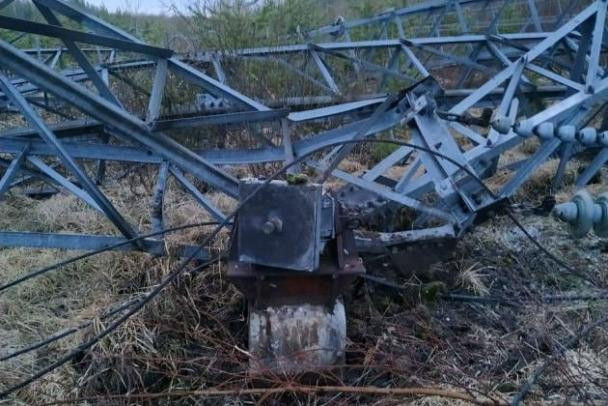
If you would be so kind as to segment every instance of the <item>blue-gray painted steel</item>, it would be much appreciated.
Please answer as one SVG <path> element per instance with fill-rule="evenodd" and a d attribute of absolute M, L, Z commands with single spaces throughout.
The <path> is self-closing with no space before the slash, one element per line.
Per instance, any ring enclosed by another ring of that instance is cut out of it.
<path fill-rule="evenodd" d="M 75 160 L 93 160 L 151 165 L 160 169 L 151 211 L 153 228 L 162 228 L 162 199 L 168 172 L 213 217 L 220 220 L 225 217 L 189 179 L 190 175 L 220 192 L 236 198 L 238 181 L 226 167 L 243 165 L 290 162 L 297 157 L 319 149 L 324 158 L 307 163 L 316 170 L 339 179 L 361 194 L 351 200 L 347 192 L 342 199 L 368 211 L 381 210 L 389 201 L 419 213 L 415 230 L 361 235 L 357 242 L 363 250 L 376 251 L 384 246 L 456 237 L 469 227 L 480 211 L 496 202 L 466 172 L 434 154 L 403 147 L 383 157 L 365 173 L 354 175 L 338 167 L 353 149 L 353 144 L 322 151 L 336 142 L 395 135 L 395 130 L 404 129 L 412 143 L 446 155 L 483 177 L 492 174 L 502 154 L 534 136 L 541 140 L 538 150 L 517 165 L 507 166 L 514 175 L 500 186 L 500 198 L 510 197 L 545 161 L 558 154 L 560 158 L 556 180 L 577 151 L 596 152 L 595 158 L 579 177 L 577 185 L 585 185 L 608 160 L 608 133 L 586 128 L 608 101 L 608 82 L 603 64 L 606 3 L 600 0 L 580 2 L 559 16 L 540 12 L 534 0 L 520 1 L 529 14 L 507 21 L 508 2 L 500 0 L 433 0 L 363 19 L 349 21 L 341 19 L 326 27 L 299 34 L 307 39 L 300 44 L 251 48 L 225 52 L 207 51 L 179 57 L 162 48 L 153 47 L 62 0 L 34 0 L 50 24 L 0 17 L 0 27 L 60 38 L 66 47 L 21 51 L 0 40 L 0 65 L 13 75 L 1 79 L 3 110 L 14 113 L 18 107 L 35 129 L 11 129 L 0 132 L 0 152 L 15 157 L 0 166 L 6 168 L 0 182 L 0 195 L 15 183 L 16 175 L 62 186 L 108 216 L 127 237 L 134 235 L 98 187 L 92 185 Z M 243 60 L 280 66 L 316 91 L 307 94 L 248 95 L 230 86 Z M 165 114 L 164 96 L 169 73 L 199 88 L 202 99 L 225 101 L 223 110 L 191 110 Z M 92 249 L 118 237 L 88 236 L 80 244 L 76 236 L 0 233 L 0 245 Z M 129 111 L 107 84 L 107 74 L 116 76 L 136 70 L 147 71 L 152 81 L 151 91 L 124 76 L 123 80 L 146 97 L 145 113 Z M 31 108 L 35 105 L 60 113 L 66 105 L 86 115 L 51 127 Z M 249 145 L 209 137 L 211 130 L 221 134 L 245 129 Z M 473 117 L 479 107 L 491 107 L 495 121 L 493 126 L 480 126 L 481 118 Z M 54 12 L 83 25 L 89 32 L 60 27 Z M 177 142 L 188 129 L 206 129 L 189 144 Z M 58 158 L 76 176 L 75 183 L 47 159 Z M 115 50 L 144 53 L 146 60 L 123 60 Z M 73 55 L 81 67 L 58 70 L 65 55 Z M 159 242 L 147 241 L 136 248 L 159 254 Z M 100 45 L 97 64 L 88 61 L 97 49 L 76 46 L 76 42 Z M 406 91 L 382 94 L 395 83 Z M 361 39 L 361 33 L 368 28 L 380 35 Z M 86 88 L 87 81 L 96 86 L 99 96 Z M 374 85 L 349 87 L 351 80 Z M 201 66 L 215 73 L 215 79 L 202 72 Z M 539 107 L 538 99 L 545 101 L 548 107 Z M 300 64 L 310 58 L 315 64 Z M 299 110 L 306 103 L 315 105 Z"/>
<path fill-rule="evenodd" d="M 0 247 L 27 247 L 41 249 L 54 249 L 88 251 L 92 251 L 101 249 L 128 241 L 122 237 L 99 235 L 75 234 L 66 234 L 31 232 L 6 232 L 0 232 Z M 205 260 L 210 259 L 210 255 L 199 247 L 193 246 L 180 246 L 175 251 L 176 255 L 182 257 L 188 257 L 194 253 L 196 259 Z M 142 239 L 143 250 L 154 255 L 166 255 L 165 242 L 151 239 Z M 134 246 L 130 243 L 114 249 L 120 251 L 132 251 Z"/>

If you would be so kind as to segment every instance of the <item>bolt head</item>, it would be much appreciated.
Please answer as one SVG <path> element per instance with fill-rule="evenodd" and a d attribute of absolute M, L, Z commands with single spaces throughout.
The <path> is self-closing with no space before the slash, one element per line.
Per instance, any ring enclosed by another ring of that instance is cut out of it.
<path fill-rule="evenodd" d="M 262 231 L 263 233 L 268 235 L 273 233 L 275 229 L 275 226 L 273 222 L 269 220 L 262 225 Z"/>

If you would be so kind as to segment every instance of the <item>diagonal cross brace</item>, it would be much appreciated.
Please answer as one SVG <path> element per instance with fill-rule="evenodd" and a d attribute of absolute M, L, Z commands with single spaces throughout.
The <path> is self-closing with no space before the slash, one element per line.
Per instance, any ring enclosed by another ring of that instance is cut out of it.
<path fill-rule="evenodd" d="M 100 76 L 97 71 L 91 64 L 85 55 L 76 44 L 76 43 L 67 36 L 63 36 L 61 39 L 70 53 L 74 58 L 89 78 L 98 91 L 100 95 L 109 101 L 119 106 L 122 105 L 115 97 Z M 45 18 L 51 25 L 61 27 L 61 23 L 51 10 L 44 6 L 36 2 L 34 3 Z"/>
<path fill-rule="evenodd" d="M 60 142 L 52 132 L 19 92 L 4 75 L 0 75 L 0 86 L 3 91 L 20 110 L 26 119 L 38 132 L 40 137 L 55 148 L 59 157 L 63 163 L 77 178 L 87 192 L 88 192 L 105 214 L 127 238 L 134 238 L 139 235 L 124 218 L 120 214 L 106 197 L 97 187 L 94 183 L 79 166 L 73 158 L 69 155 Z"/>
<path fill-rule="evenodd" d="M 247 107 L 254 110 L 268 110 L 268 107 L 242 94 L 230 87 L 210 77 L 186 64 L 175 57 L 172 57 L 167 60 L 169 69 L 186 80 L 197 86 L 202 87 L 214 95 L 220 95 Z M 93 31 L 126 41 L 141 45 L 146 45 L 145 43 L 133 36 L 90 14 L 62 0 L 37 0 L 37 2 L 71 19 L 81 23 Z"/>
<path fill-rule="evenodd" d="M 29 149 L 29 145 L 26 145 L 20 153 L 13 159 L 0 180 L 0 200 L 3 194 L 11 187 L 12 181 L 18 172 L 26 156 Z"/>
<path fill-rule="evenodd" d="M 163 156 L 170 161 L 196 176 L 202 180 L 232 196 L 237 196 L 238 183 L 236 179 L 213 165 L 176 141 L 161 133 L 152 133 L 146 124 L 136 117 L 85 88 L 63 77 L 45 65 L 6 43 L 0 40 L 0 65 L 26 76 L 31 82 L 73 105 L 73 106 L 107 126 L 110 132 L 134 141 Z"/>

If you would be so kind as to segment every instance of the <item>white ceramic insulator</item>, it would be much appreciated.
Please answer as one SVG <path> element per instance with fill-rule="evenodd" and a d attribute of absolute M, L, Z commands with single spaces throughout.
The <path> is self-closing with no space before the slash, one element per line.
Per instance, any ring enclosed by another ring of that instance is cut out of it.
<path fill-rule="evenodd" d="M 517 134 L 522 137 L 527 138 L 533 135 L 534 133 L 534 127 L 533 127 L 531 122 L 527 120 L 525 120 L 516 124 L 514 129 Z"/>
<path fill-rule="evenodd" d="M 595 128 L 589 127 L 588 127 L 579 131 L 578 136 L 578 140 L 585 145 L 591 145 L 595 144 L 598 140 L 597 132 Z"/>
<path fill-rule="evenodd" d="M 575 140 L 576 132 L 576 128 L 573 126 L 569 125 L 559 126 L 557 133 L 558 138 L 563 141 L 566 142 L 571 142 Z"/>
<path fill-rule="evenodd" d="M 542 123 L 536 127 L 535 131 L 538 136 L 543 139 L 549 139 L 554 137 L 554 127 L 553 123 L 549 122 L 544 122 L 546 123 Z"/>
<path fill-rule="evenodd" d="M 509 117 L 501 115 L 497 115 L 494 119 L 491 124 L 492 128 L 496 131 L 501 134 L 508 134 L 510 131 L 513 125 L 512 121 Z"/>

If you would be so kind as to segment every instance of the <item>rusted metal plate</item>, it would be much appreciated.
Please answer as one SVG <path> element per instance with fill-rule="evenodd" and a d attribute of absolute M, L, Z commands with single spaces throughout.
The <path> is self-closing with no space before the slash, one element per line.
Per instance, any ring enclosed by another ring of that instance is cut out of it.
<path fill-rule="evenodd" d="M 319 268 L 312 272 L 301 272 L 250 264 L 236 260 L 237 256 L 238 245 L 234 243 L 231 249 L 232 253 L 228 265 L 227 274 L 230 279 L 246 296 L 251 306 L 258 307 L 305 303 L 314 304 L 330 304 L 358 276 L 365 272 L 364 266 L 356 250 L 353 233 L 349 230 L 338 230 L 338 234 L 334 240 L 327 243 L 319 264 Z"/>
<path fill-rule="evenodd" d="M 238 259 L 243 262 L 290 270 L 313 272 L 318 267 L 321 244 L 321 210 L 322 190 L 320 185 L 290 185 L 282 181 L 273 181 L 247 200 L 239 212 L 237 237 L 239 246 Z M 241 201 L 258 189 L 262 182 L 254 179 L 242 181 L 239 185 L 239 194 Z"/>

